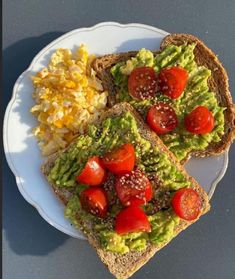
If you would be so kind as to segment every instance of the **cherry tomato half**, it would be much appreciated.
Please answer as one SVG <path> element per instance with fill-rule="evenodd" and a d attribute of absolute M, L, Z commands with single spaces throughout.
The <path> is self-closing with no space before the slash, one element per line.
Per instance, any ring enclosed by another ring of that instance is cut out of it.
<path fill-rule="evenodd" d="M 107 200 L 106 193 L 102 188 L 98 187 L 90 187 L 90 188 L 83 190 L 80 195 L 80 199 L 82 208 L 93 215 L 103 218 L 106 216 L 107 212 L 108 204 Z"/>
<path fill-rule="evenodd" d="M 175 193 L 172 199 L 172 206 L 174 210 L 175 213 L 181 218 L 189 221 L 193 220 L 197 218 L 201 210 L 201 201 L 199 195 L 195 190 L 188 188 L 184 188 L 175 192 Z"/>
<path fill-rule="evenodd" d="M 92 186 L 96 186 L 101 184 L 104 180 L 106 176 L 106 172 L 102 165 L 102 162 L 99 157 L 95 156 L 92 156 L 87 162 L 84 168 L 80 174 L 81 175 L 77 176 L 77 180 L 80 184 L 81 183 Z"/>
<path fill-rule="evenodd" d="M 131 96 L 135 99 L 141 100 L 145 99 L 149 99 L 155 96 L 157 89 L 157 85 L 155 72 L 153 68 L 149 67 L 141 67 L 134 69 L 131 73 L 128 80 L 128 91 Z"/>
<path fill-rule="evenodd" d="M 104 155 L 102 160 L 104 167 L 108 169 L 111 172 L 115 174 L 119 174 L 133 170 L 135 162 L 135 150 L 133 145 L 129 143 L 128 143 L 121 146 L 120 147 L 109 152 Z"/>
<path fill-rule="evenodd" d="M 145 213 L 142 209 L 136 206 L 130 206 L 120 211 L 116 217 L 115 224 L 115 231 L 119 234 L 124 234 L 134 232 L 142 232 L 140 231 L 146 232 L 150 232 L 151 230 L 150 222 L 149 221 L 146 214 Z"/>
<path fill-rule="evenodd" d="M 152 106 L 149 110 L 147 114 L 147 118 L 146 119 L 149 126 L 158 134 L 164 134 L 169 132 L 176 128 L 178 124 L 178 119 L 176 114 L 174 110 L 171 106 L 166 103 L 162 102 L 158 102 L 158 103 Z"/>
<path fill-rule="evenodd" d="M 185 88 L 188 78 L 188 72 L 184 69 L 180 67 L 172 67 L 170 68 L 166 68 L 161 70 L 158 76 L 158 83 L 159 91 L 171 98 L 174 99 L 178 98 L 183 92 Z"/>
<path fill-rule="evenodd" d="M 117 176 L 116 179 L 115 184 L 115 188 L 118 196 L 121 202 L 124 206 L 135 205 L 140 205 L 145 204 L 151 200 L 153 195 L 152 190 L 152 186 L 150 182 L 146 176 L 139 170 L 133 170 L 133 171 L 125 173 L 125 174 Z"/>
<path fill-rule="evenodd" d="M 190 132 L 196 134 L 204 134 L 209 133 L 213 130 L 214 126 L 214 119 L 213 114 L 209 111 L 207 107 L 203 106 L 198 106 L 193 110 L 186 116 L 184 121 L 186 129 Z"/>

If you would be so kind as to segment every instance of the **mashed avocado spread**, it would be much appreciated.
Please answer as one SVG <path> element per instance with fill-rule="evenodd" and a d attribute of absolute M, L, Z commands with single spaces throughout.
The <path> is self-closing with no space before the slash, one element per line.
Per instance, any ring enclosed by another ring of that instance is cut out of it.
<path fill-rule="evenodd" d="M 148 242 L 158 245 L 174 237 L 174 227 L 179 222 L 179 218 L 174 214 L 171 208 L 165 210 L 161 210 L 154 214 L 149 214 L 147 210 L 144 208 L 151 224 L 151 233 L 145 233 L 141 232 L 122 235 L 118 235 L 113 228 L 113 221 L 114 219 L 113 212 L 118 212 L 121 208 L 110 208 L 106 219 L 102 219 L 94 216 L 82 210 L 79 198 L 79 194 L 86 186 L 76 183 L 76 176 L 79 175 L 88 159 L 94 155 L 102 155 L 106 152 L 125 143 L 132 143 L 135 148 L 137 166 L 144 171 L 147 176 L 156 173 L 162 187 L 166 192 L 171 193 L 180 188 L 190 186 L 183 173 L 168 159 L 167 155 L 158 148 L 158 146 L 154 146 L 139 133 L 137 124 L 135 119 L 130 112 L 126 112 L 121 115 L 104 120 L 100 126 L 90 125 L 87 135 L 80 135 L 66 152 L 60 154 L 50 172 L 48 176 L 49 181 L 60 187 L 74 190 L 75 194 L 69 201 L 65 210 L 65 216 L 70 219 L 73 224 L 78 227 L 80 226 L 76 217 L 92 221 L 92 233 L 96 234 L 102 246 L 109 251 L 120 253 L 126 253 L 131 250 L 135 250 L 139 251 L 146 248 Z M 147 205 L 151 205 L 151 200 Z"/>
<path fill-rule="evenodd" d="M 216 98 L 215 93 L 209 91 L 208 82 L 207 84 L 208 79 L 211 75 L 211 71 L 203 66 L 198 66 L 194 59 L 194 52 L 195 44 L 191 44 L 189 45 L 180 45 L 182 46 L 171 45 L 167 46 L 163 51 L 155 56 L 151 51 L 145 49 L 141 49 L 136 56 L 125 62 L 120 62 L 111 68 L 111 73 L 118 88 L 118 92 L 117 99 L 119 102 L 126 101 L 132 105 L 145 117 L 149 107 L 157 101 L 164 101 L 170 103 L 174 109 L 178 117 L 179 121 L 178 127 L 171 132 L 160 136 L 165 144 L 176 156 L 179 160 L 183 160 L 190 152 L 203 150 L 212 142 L 219 142 L 224 132 L 224 108 L 219 106 Z M 141 101 L 135 100 L 128 94 L 128 77 L 134 68 L 145 66 L 153 67 L 156 72 L 158 72 L 163 68 L 174 66 L 180 66 L 186 69 L 189 74 L 189 79 L 186 87 L 182 95 L 177 99 L 173 100 L 161 94 L 157 95 L 154 99 Z M 200 135 L 196 135 L 189 132 L 184 128 L 183 121 L 185 116 L 192 111 L 195 107 L 200 105 L 206 106 L 213 114 L 215 121 L 215 126 L 211 133 Z"/>

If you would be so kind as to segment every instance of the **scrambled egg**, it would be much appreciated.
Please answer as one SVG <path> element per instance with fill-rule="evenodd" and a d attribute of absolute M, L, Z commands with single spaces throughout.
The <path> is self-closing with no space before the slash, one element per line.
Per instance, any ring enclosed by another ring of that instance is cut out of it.
<path fill-rule="evenodd" d="M 34 88 L 33 98 L 37 104 L 31 108 L 31 112 L 37 117 L 39 124 L 34 130 L 34 134 L 38 138 L 40 147 L 44 156 L 50 155 L 62 148 L 66 147 L 68 143 L 72 141 L 77 133 L 83 133 L 88 123 L 93 122 L 98 119 L 101 113 L 106 107 L 108 93 L 104 91 L 100 80 L 96 77 L 96 73 L 91 67 L 91 63 L 95 57 L 94 55 L 89 55 L 86 47 L 82 44 L 74 54 L 68 49 L 59 49 L 52 55 L 48 67 L 43 69 L 32 77 Z"/>

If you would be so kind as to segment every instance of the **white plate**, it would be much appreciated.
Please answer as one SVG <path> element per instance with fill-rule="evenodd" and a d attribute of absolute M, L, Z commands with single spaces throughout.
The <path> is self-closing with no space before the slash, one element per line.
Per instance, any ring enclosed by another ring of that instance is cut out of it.
<path fill-rule="evenodd" d="M 40 171 L 40 167 L 43 161 L 35 138 L 32 134 L 32 128 L 37 124 L 36 121 L 29 111 L 33 104 L 32 96 L 33 88 L 30 76 L 33 75 L 43 67 L 47 66 L 51 54 L 58 48 L 65 48 L 76 49 L 82 42 L 87 45 L 90 53 L 95 53 L 101 55 L 109 53 L 133 50 L 138 50 L 142 47 L 152 50 L 158 49 L 160 42 L 168 33 L 153 27 L 141 24 L 130 24 L 124 25 L 113 22 L 104 22 L 89 28 L 83 28 L 74 30 L 60 37 L 51 43 L 38 53 L 26 71 L 20 75 L 15 84 L 11 101 L 9 103 L 5 113 L 3 133 L 4 147 L 7 161 L 16 178 L 16 182 L 21 193 L 26 200 L 36 208 L 40 214 L 46 221 L 59 230 L 71 236 L 78 238 L 84 238 L 82 234 L 71 226 L 70 222 L 64 218 L 64 207 L 55 196 Z M 216 185 L 222 178 L 226 170 L 228 162 L 228 152 L 220 156 L 208 158 L 191 159 L 187 166 L 189 173 L 195 177 L 207 191 L 211 197 L 215 189 Z"/>

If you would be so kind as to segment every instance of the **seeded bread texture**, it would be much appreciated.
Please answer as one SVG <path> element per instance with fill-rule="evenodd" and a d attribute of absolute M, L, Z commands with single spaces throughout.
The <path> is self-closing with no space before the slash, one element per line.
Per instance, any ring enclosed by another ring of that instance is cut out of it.
<path fill-rule="evenodd" d="M 226 71 L 217 57 L 203 42 L 193 35 L 185 34 L 170 34 L 163 39 L 160 46 L 160 51 L 161 51 L 167 46 L 171 44 L 180 45 L 184 44 L 197 43 L 194 51 L 196 64 L 205 66 L 211 70 L 212 74 L 208 82 L 210 91 L 215 92 L 219 105 L 227 108 L 224 112 L 225 121 L 224 134 L 219 142 L 215 143 L 211 142 L 205 150 L 192 152 L 180 163 L 185 163 L 191 156 L 202 157 L 221 154 L 222 153 L 229 148 L 235 137 L 235 104 L 233 104 L 231 95 L 229 90 L 228 77 Z M 110 72 L 111 67 L 118 63 L 118 62 L 125 61 L 136 55 L 138 52 L 128 52 L 126 53 L 112 54 L 99 57 L 93 61 L 93 69 L 97 72 L 97 75 L 101 80 L 105 89 L 109 92 L 108 104 L 111 108 L 117 101 L 116 98 L 117 90 Z M 159 51 L 155 51 L 154 54 L 158 53 Z"/>
<path fill-rule="evenodd" d="M 76 217 L 82 226 L 89 242 L 95 249 L 102 261 L 116 278 L 120 279 L 124 279 L 128 278 L 140 268 L 159 250 L 169 242 L 165 242 L 160 245 L 156 245 L 148 244 L 146 250 L 140 252 L 132 251 L 124 255 L 107 251 L 101 247 L 97 238 L 91 231 L 92 224 L 85 220 L 81 220 L 79 216 Z M 135 117 L 138 126 L 138 130 L 142 137 L 149 141 L 153 147 L 157 145 L 163 152 L 167 154 L 172 163 L 180 169 L 191 183 L 192 187 L 199 193 L 202 203 L 202 209 L 199 217 L 207 212 L 210 207 L 207 194 L 194 179 L 188 175 L 183 167 L 169 150 L 165 146 L 159 137 L 154 132 L 153 133 L 143 121 L 141 117 L 129 103 L 119 103 L 104 113 L 99 122 L 101 122 L 107 118 L 110 118 L 118 116 L 128 111 Z M 58 154 L 49 158 L 41 168 L 41 169 L 46 178 Z M 175 236 L 194 222 L 188 222 L 181 220 L 179 224 L 176 227 L 174 232 Z M 64 192 L 60 190 L 58 193 L 56 185 L 51 185 L 55 191 L 55 192 L 63 202 L 65 205 L 67 202 L 67 197 L 63 197 Z"/>
<path fill-rule="evenodd" d="M 54 184 L 50 184 L 57 197 L 61 200 L 64 205 L 66 205 L 73 194 L 73 190 L 69 189 L 61 188 L 58 187 Z M 48 175 L 51 169 L 54 165 L 54 162 L 61 152 L 66 152 L 66 150 L 70 147 L 67 147 L 67 148 L 60 152 L 57 152 L 49 156 L 46 160 L 41 167 L 41 172 L 46 176 Z"/>

